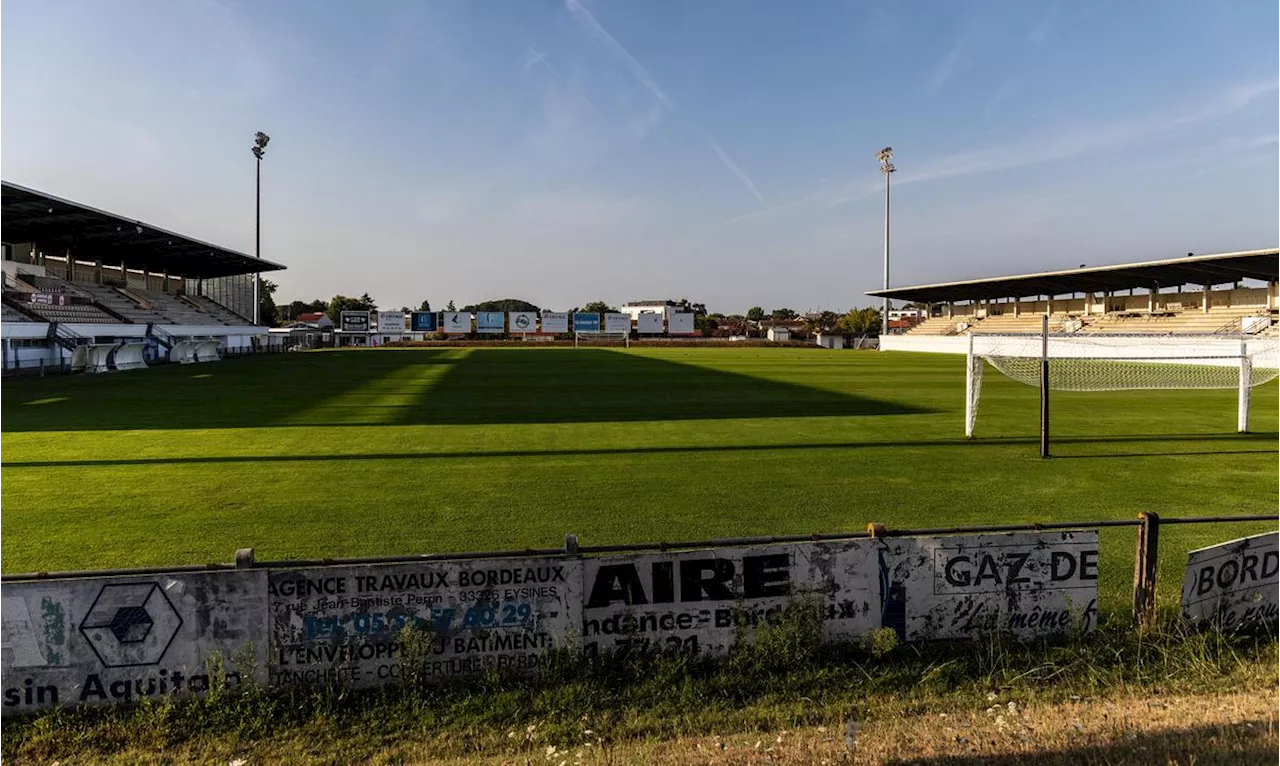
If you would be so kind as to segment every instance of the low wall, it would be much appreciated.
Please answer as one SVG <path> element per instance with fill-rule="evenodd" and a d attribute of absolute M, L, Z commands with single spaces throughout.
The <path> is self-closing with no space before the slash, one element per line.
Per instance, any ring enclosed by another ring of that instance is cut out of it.
<path fill-rule="evenodd" d="M 579 557 L 573 545 L 565 551 L 483 558 L 330 565 L 285 564 L 212 571 L 4 580 L 3 710 L 6 715 L 72 703 L 134 702 L 143 697 L 200 693 L 215 683 L 254 680 L 276 686 L 321 683 L 369 687 L 395 682 L 409 658 L 431 679 L 446 680 L 498 667 L 535 672 L 550 650 L 574 648 L 593 654 L 617 651 L 674 651 L 715 656 L 727 653 L 739 636 L 776 621 L 797 597 L 821 607 L 827 641 L 849 640 L 885 627 L 907 641 L 966 639 L 994 632 L 1029 638 L 1093 630 L 1097 622 L 1098 532 L 1073 531 L 848 539 Z M 405 646 L 405 626 L 423 628 L 424 646 Z"/>
<path fill-rule="evenodd" d="M 968 336 L 915 336 L 907 334 L 883 336 L 880 340 L 880 351 L 907 351 L 956 354 L 967 354 L 969 345 Z"/>

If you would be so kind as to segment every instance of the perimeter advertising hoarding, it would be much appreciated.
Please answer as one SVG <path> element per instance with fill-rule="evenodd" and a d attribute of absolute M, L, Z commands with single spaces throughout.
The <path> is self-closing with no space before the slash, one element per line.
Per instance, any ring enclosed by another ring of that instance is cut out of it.
<path fill-rule="evenodd" d="M 471 318 L 469 312 L 443 312 L 443 321 L 442 328 L 444 333 L 449 334 L 469 334 L 471 331 Z"/>
<path fill-rule="evenodd" d="M 504 321 L 505 317 L 504 312 L 476 312 L 476 329 L 477 333 L 481 333 L 500 334 L 504 332 Z"/>
<path fill-rule="evenodd" d="M 660 334 L 664 331 L 663 324 L 663 315 L 656 312 L 645 312 L 638 315 L 637 320 L 637 331 L 641 334 Z"/>
<path fill-rule="evenodd" d="M 673 335 L 680 334 L 692 334 L 695 328 L 694 315 L 689 312 L 672 312 L 669 317 L 669 325 L 668 332 Z"/>
<path fill-rule="evenodd" d="M 3 679 L 3 711 L 6 716 L 54 706 L 84 703 L 136 703 L 145 697 L 199 694 L 224 681 L 230 687 L 250 681 L 261 684 L 267 680 L 264 668 L 236 662 L 238 657 L 265 657 L 268 650 L 266 613 L 267 577 L 265 570 L 246 570 L 17 582 L 5 582 L 0 613 L 3 624 L 3 650 L 0 661 Z M 212 652 L 222 656 L 220 671 L 205 664 Z M 210 672 L 220 672 L 224 678 L 211 678 Z"/>
<path fill-rule="evenodd" d="M 508 316 L 509 333 L 532 333 L 537 332 L 537 314 L 534 312 L 510 312 Z"/>
<path fill-rule="evenodd" d="M 340 329 L 345 332 L 367 333 L 370 328 L 370 315 L 368 311 L 342 311 L 340 315 Z"/>
<path fill-rule="evenodd" d="M 604 326 L 605 332 L 612 333 L 629 333 L 631 329 L 631 318 L 629 314 L 612 312 L 604 314 Z"/>
<path fill-rule="evenodd" d="M 1026 533 L 884 539 L 880 566 L 886 574 L 883 623 L 909 641 L 968 638 L 1002 631 L 1021 638 L 1094 630 L 1097 622 L 1098 537 L 1096 530 L 1053 533 Z"/>
<path fill-rule="evenodd" d="M 867 540 L 617 556 L 586 559 L 583 563 L 582 645 L 588 653 L 621 650 L 723 654 L 731 648 L 741 629 L 778 622 L 793 599 L 809 599 L 821 607 L 828 639 L 855 637 L 879 626 L 879 576 L 875 545 Z"/>
<path fill-rule="evenodd" d="M 543 333 L 554 334 L 564 334 L 569 332 L 569 315 L 565 312 L 542 312 L 541 317 L 541 327 Z"/>
<path fill-rule="evenodd" d="M 595 313 L 574 313 L 573 317 L 574 329 L 575 332 L 598 332 L 600 329 L 600 315 Z"/>
<path fill-rule="evenodd" d="M 378 314 L 378 332 L 385 334 L 401 334 L 404 330 L 404 316 L 403 312 L 397 311 L 380 311 Z"/>
<path fill-rule="evenodd" d="M 1190 552 L 1182 589 L 1182 613 L 1191 621 L 1210 620 L 1218 622 L 1223 628 L 1234 628 L 1249 623 L 1276 623 L 1278 618 L 1277 585 L 1280 568 L 1280 532 L 1271 532 L 1226 542 Z"/>
<path fill-rule="evenodd" d="M 392 565 L 376 565 L 272 571 L 269 580 L 273 646 L 271 677 L 273 684 L 334 682 L 359 688 L 390 683 L 400 677 L 406 626 L 418 626 L 429 639 L 425 670 L 428 678 L 439 679 L 466 676 L 494 668 L 535 671 L 545 651 L 566 646 L 581 626 L 581 562 L 574 559 L 530 558 Z"/>
<path fill-rule="evenodd" d="M 436 332 L 438 329 L 438 314 L 434 312 L 413 312 L 411 315 L 411 329 L 416 332 Z"/>

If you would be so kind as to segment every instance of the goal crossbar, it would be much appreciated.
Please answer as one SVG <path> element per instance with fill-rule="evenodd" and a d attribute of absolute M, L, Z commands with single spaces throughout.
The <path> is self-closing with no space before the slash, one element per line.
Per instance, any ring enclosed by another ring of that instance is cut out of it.
<path fill-rule="evenodd" d="M 1047 366 L 1047 390 L 1092 391 L 1169 389 L 1238 389 L 1237 427 L 1240 432 L 1248 431 L 1250 389 L 1276 378 L 1279 371 L 1277 338 L 1219 334 L 1145 335 L 1009 333 L 1011 334 L 970 334 L 966 368 L 965 436 L 972 439 L 981 395 L 982 374 L 987 362 L 1006 377 L 1039 388 Z"/>

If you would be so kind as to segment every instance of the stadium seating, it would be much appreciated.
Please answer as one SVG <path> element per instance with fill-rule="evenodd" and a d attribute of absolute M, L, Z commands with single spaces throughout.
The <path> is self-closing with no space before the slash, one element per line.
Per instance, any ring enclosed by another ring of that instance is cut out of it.
<path fill-rule="evenodd" d="M 92 304 L 66 304 L 60 305 L 46 304 L 33 302 L 25 305 L 31 312 L 51 322 L 70 323 L 117 324 L 119 320 Z"/>
<path fill-rule="evenodd" d="M 961 334 L 962 331 L 958 330 L 960 326 L 973 321 L 971 317 L 955 317 L 951 318 L 941 317 L 932 317 L 924 320 L 906 332 L 911 335 L 942 336 Z"/>
<path fill-rule="evenodd" d="M 135 323 L 148 323 L 176 325 L 208 326 L 212 325 L 241 326 L 248 324 L 245 320 L 203 296 L 174 295 L 131 286 L 124 288 L 102 285 L 82 285 L 96 301 Z"/>
<path fill-rule="evenodd" d="M 15 310 L 7 305 L 0 305 L 0 320 L 5 323 L 20 322 L 29 322 L 33 320 Z"/>

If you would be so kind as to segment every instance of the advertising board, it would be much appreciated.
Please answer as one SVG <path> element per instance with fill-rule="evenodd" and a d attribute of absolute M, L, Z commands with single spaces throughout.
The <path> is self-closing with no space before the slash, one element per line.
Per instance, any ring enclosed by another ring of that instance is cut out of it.
<path fill-rule="evenodd" d="M 641 334 L 661 334 L 664 330 L 663 314 L 655 312 L 643 312 L 637 316 L 637 331 Z"/>
<path fill-rule="evenodd" d="M 438 329 L 438 314 L 435 312 L 412 312 L 411 317 L 411 330 L 417 332 L 436 332 Z"/>
<path fill-rule="evenodd" d="M 444 333 L 449 334 L 469 334 L 471 331 L 471 318 L 469 312 L 443 312 L 442 316 L 443 318 L 442 328 Z"/>
<path fill-rule="evenodd" d="M 2 674 L 3 678 L 3 713 L 9 714 L 68 704 L 109 702 L 136 703 L 145 697 L 182 696 L 206 691 L 215 683 L 233 686 L 247 681 L 266 682 L 264 670 L 237 663 L 235 658 L 267 656 L 267 626 L 264 609 L 267 586 L 266 572 L 249 570 L 18 582 L 5 582 L 0 610 L 3 628 Z M 205 663 L 212 652 L 222 657 L 222 667 L 213 669 Z"/>
<path fill-rule="evenodd" d="M 504 324 L 505 314 L 502 312 L 476 312 L 476 329 L 477 333 L 501 334 L 505 331 Z"/>
<path fill-rule="evenodd" d="M 598 332 L 600 329 L 600 315 L 596 313 L 582 313 L 580 312 L 573 315 L 574 332 Z"/>
<path fill-rule="evenodd" d="M 565 312 L 541 312 L 541 330 L 543 333 L 556 334 L 564 334 L 569 332 L 569 315 Z"/>
<path fill-rule="evenodd" d="M 514 333 L 533 333 L 537 331 L 537 314 L 534 312 L 510 312 L 508 316 L 509 332 Z"/>
<path fill-rule="evenodd" d="M 965 638 L 1000 632 L 1024 638 L 1095 629 L 1097 622 L 1098 543 L 1096 530 L 1053 533 L 1027 533 L 934 537 L 888 538 L 883 541 L 882 565 L 887 574 L 883 626 L 895 628 L 907 641 Z"/>
<path fill-rule="evenodd" d="M 867 541 L 750 547 L 590 558 L 583 562 L 582 646 L 586 652 L 626 651 L 722 654 L 729 651 L 741 630 L 776 623 L 791 603 L 821 608 L 828 638 L 857 636 L 879 625 L 879 581 L 875 547 Z"/>
<path fill-rule="evenodd" d="M 604 314 L 604 331 L 610 333 L 629 333 L 631 329 L 631 318 L 629 314 L 611 312 Z"/>
<path fill-rule="evenodd" d="M 1223 628 L 1234 628 L 1247 623 L 1277 623 L 1277 575 L 1280 570 L 1280 532 L 1270 532 L 1195 550 L 1189 553 L 1182 591 L 1182 613 L 1191 621 L 1209 620 L 1218 622 Z"/>
<path fill-rule="evenodd" d="M 668 324 L 668 333 L 673 335 L 688 334 L 692 334 L 695 328 L 694 315 L 689 312 L 674 312 L 670 314 Z"/>
<path fill-rule="evenodd" d="M 404 316 L 403 312 L 397 311 L 378 311 L 377 327 L 379 334 L 401 334 L 404 330 Z"/>
<path fill-rule="evenodd" d="M 340 315 L 340 329 L 344 332 L 368 332 L 370 328 L 370 313 L 367 311 L 342 311 Z"/>
<path fill-rule="evenodd" d="M 389 683 L 400 677 L 407 654 L 404 627 L 417 627 L 430 642 L 419 658 L 428 679 L 461 677 L 494 668 L 534 671 L 546 650 L 566 646 L 581 626 L 581 561 L 565 559 L 533 558 L 278 570 L 270 573 L 269 585 L 274 653 L 270 669 L 272 684 L 337 683 L 359 688 Z"/>

